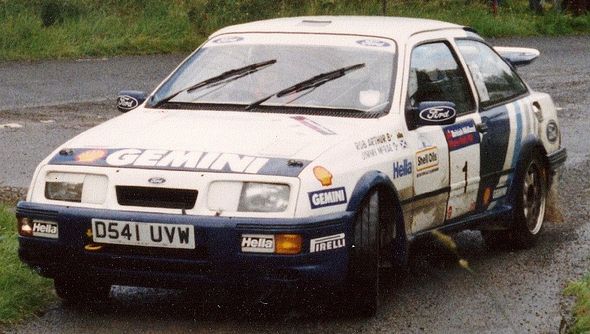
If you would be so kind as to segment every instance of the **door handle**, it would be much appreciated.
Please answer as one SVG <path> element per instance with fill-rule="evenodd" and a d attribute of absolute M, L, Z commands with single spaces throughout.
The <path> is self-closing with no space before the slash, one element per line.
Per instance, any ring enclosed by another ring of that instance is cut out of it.
<path fill-rule="evenodd" d="M 476 128 L 478 132 L 482 133 L 486 133 L 488 131 L 488 127 L 487 124 L 483 123 L 478 123 L 480 124 L 476 124 Z"/>

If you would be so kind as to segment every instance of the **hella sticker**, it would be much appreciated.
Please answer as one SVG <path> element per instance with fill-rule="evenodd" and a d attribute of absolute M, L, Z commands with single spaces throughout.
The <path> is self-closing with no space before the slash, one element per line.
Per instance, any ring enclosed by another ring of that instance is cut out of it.
<path fill-rule="evenodd" d="M 117 99 L 117 107 L 120 109 L 129 111 L 135 108 L 139 105 L 139 101 L 135 98 L 131 96 L 127 95 L 119 95 Z"/>
<path fill-rule="evenodd" d="M 41 237 L 57 239 L 58 237 L 58 227 L 57 223 L 53 222 L 43 221 L 34 221 L 32 229 L 32 235 L 36 237 Z"/>
<path fill-rule="evenodd" d="M 245 234 L 243 234 L 241 238 L 241 251 L 249 253 L 274 253 L 275 250 L 274 235 Z"/>
<path fill-rule="evenodd" d="M 430 107 L 422 110 L 419 114 L 420 118 L 426 121 L 433 122 L 438 122 L 442 123 L 451 119 L 456 115 L 456 111 L 454 108 L 447 106 L 433 106 L 435 107 Z"/>
<path fill-rule="evenodd" d="M 404 159 L 403 162 L 396 161 L 393 165 L 393 178 L 396 179 L 407 175 L 411 175 L 412 173 L 412 163 L 409 159 Z"/>
<path fill-rule="evenodd" d="M 310 202 L 311 208 L 314 209 L 330 206 L 343 204 L 347 203 L 347 197 L 346 192 L 344 187 L 339 187 L 341 188 L 330 189 L 308 193 Z"/>
<path fill-rule="evenodd" d="M 323 237 L 310 240 L 310 253 L 319 252 L 336 249 L 340 248 L 345 247 L 345 236 L 344 232 L 339 234 Z"/>

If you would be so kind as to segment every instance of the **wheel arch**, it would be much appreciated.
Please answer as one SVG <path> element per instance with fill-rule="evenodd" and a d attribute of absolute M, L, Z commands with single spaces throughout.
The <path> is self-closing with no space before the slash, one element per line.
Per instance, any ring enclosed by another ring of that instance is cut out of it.
<path fill-rule="evenodd" d="M 524 173 L 523 169 L 526 168 L 525 163 L 531 159 L 533 155 L 537 154 L 540 156 L 545 172 L 545 179 L 548 189 L 551 185 L 551 178 L 549 174 L 549 163 L 546 150 L 541 140 L 533 135 L 528 135 L 523 141 L 517 159 L 510 186 L 508 197 L 511 203 L 516 203 L 518 192 L 518 178 Z"/>
<path fill-rule="evenodd" d="M 395 186 L 388 176 L 379 171 L 371 171 L 364 174 L 357 183 L 353 191 L 346 210 L 352 212 L 357 212 L 361 206 L 365 198 L 374 190 L 378 191 L 379 195 L 379 208 L 381 212 L 392 213 L 391 217 L 381 217 L 389 220 L 389 224 L 394 224 L 396 233 L 395 237 L 396 241 L 393 245 L 392 255 L 392 259 L 396 264 L 401 266 L 407 264 L 408 250 L 408 242 L 405 230 L 405 226 L 404 217 L 398 192 Z"/>
<path fill-rule="evenodd" d="M 533 135 L 529 135 L 523 140 L 517 160 L 513 181 L 521 173 L 523 168 L 524 168 L 523 163 L 532 157 L 537 152 L 541 158 L 544 167 L 546 172 L 549 172 L 550 164 L 547 157 L 547 152 L 541 140 Z M 547 183 L 551 181 L 548 174 L 545 175 Z M 515 187 L 511 187 L 512 193 L 514 196 Z"/>

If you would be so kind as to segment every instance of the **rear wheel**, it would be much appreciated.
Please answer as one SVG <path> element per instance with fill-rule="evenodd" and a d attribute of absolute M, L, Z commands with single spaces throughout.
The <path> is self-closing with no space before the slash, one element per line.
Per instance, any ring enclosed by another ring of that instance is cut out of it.
<path fill-rule="evenodd" d="M 375 314 L 379 303 L 379 244 L 380 240 L 379 233 L 379 197 L 377 192 L 373 192 L 364 200 L 356 215 L 353 228 L 354 232 L 354 244 L 351 252 L 351 256 L 349 272 L 349 288 L 346 293 L 349 298 L 354 311 L 363 315 L 371 316 Z"/>
<path fill-rule="evenodd" d="M 541 155 L 537 152 L 533 152 L 530 157 L 523 162 L 523 167 L 515 179 L 516 192 L 514 214 L 514 220 L 509 230 L 501 231 L 482 231 L 482 236 L 487 245 L 493 248 L 503 245 L 508 245 L 523 248 L 531 247 L 536 241 L 543 227 L 548 189 L 547 176 L 547 172 L 542 160 Z"/>
<path fill-rule="evenodd" d="M 547 196 L 547 173 L 539 153 L 534 153 L 528 162 L 518 182 L 513 238 L 515 243 L 519 246 L 526 247 L 532 246 L 536 241 L 543 227 Z"/>
<path fill-rule="evenodd" d="M 106 300 L 109 296 L 111 288 L 111 284 L 103 284 L 79 279 L 63 278 L 54 278 L 54 287 L 57 295 L 66 302 L 73 303 L 98 302 Z"/>

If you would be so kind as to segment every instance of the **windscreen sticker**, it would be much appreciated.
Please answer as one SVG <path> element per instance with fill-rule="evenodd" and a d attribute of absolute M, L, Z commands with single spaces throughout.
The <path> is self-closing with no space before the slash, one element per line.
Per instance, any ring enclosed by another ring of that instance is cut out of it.
<path fill-rule="evenodd" d="M 445 137 L 448 144 L 449 151 L 452 151 L 476 144 L 479 144 L 480 141 L 479 134 L 475 126 L 475 122 L 472 120 L 468 120 L 470 121 L 460 123 L 445 127 L 444 132 Z"/>
<path fill-rule="evenodd" d="M 295 165 L 289 163 L 289 159 L 260 157 L 226 153 L 176 150 L 162 150 L 126 148 L 122 149 L 110 149 L 83 148 L 79 149 L 63 149 L 51 159 L 50 164 L 57 165 L 76 165 L 133 168 L 166 170 L 223 172 L 232 173 L 242 173 L 266 175 L 291 176 L 297 176 L 311 161 L 297 160 L 301 163 Z"/>
<path fill-rule="evenodd" d="M 314 121 L 303 116 L 292 116 L 291 118 L 295 120 L 309 128 L 312 129 L 317 132 L 324 135 L 335 135 L 336 133 L 329 129 Z"/>
<path fill-rule="evenodd" d="M 221 37 L 216 39 L 211 42 L 213 43 L 222 44 L 235 43 L 244 40 L 244 38 L 239 36 L 224 36 L 226 37 Z"/>
<path fill-rule="evenodd" d="M 387 42 L 381 40 L 373 39 L 364 39 L 362 40 L 358 40 L 357 43 L 363 46 L 374 47 L 390 47 L 388 46 L 392 45 Z"/>

